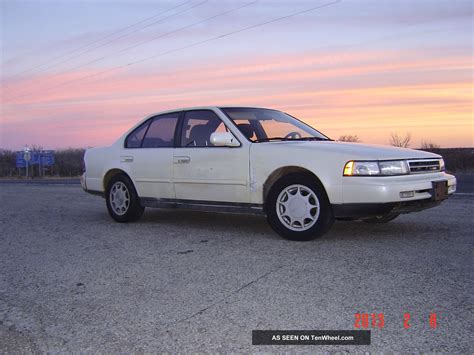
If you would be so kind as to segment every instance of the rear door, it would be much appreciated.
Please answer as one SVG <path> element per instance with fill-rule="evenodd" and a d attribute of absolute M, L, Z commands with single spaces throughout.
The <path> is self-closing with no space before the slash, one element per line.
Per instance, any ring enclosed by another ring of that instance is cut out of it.
<path fill-rule="evenodd" d="M 173 170 L 173 154 L 175 142 L 175 133 L 178 121 L 180 116 L 180 112 L 176 112 L 155 116 L 130 133 L 125 142 L 124 154 L 120 157 L 122 165 L 126 165 L 131 176 L 134 181 L 140 197 L 167 198 L 175 198 L 175 195 L 172 178 Z"/>
<path fill-rule="evenodd" d="M 213 146 L 209 139 L 213 132 L 225 132 L 229 129 L 213 110 L 192 110 L 186 112 L 183 118 L 180 135 L 180 145 L 174 150 L 173 167 L 173 173 L 176 198 L 182 200 L 217 201 L 228 202 L 249 203 L 249 151 L 248 146 L 232 147 L 221 147 Z"/>

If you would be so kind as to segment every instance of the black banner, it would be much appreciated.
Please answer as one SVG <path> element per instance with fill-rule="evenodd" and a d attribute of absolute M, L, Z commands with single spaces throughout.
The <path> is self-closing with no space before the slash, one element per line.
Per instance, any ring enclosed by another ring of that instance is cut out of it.
<path fill-rule="evenodd" d="M 371 335 L 370 330 L 252 330 L 252 345 L 370 345 L 371 339 Z"/>

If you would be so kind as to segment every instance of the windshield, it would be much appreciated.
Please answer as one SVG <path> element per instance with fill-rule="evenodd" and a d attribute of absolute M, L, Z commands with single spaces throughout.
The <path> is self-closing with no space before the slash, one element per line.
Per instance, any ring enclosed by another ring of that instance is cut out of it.
<path fill-rule="evenodd" d="M 242 133 L 252 142 L 266 142 L 274 140 L 329 140 L 329 138 L 319 132 L 306 124 L 287 114 L 277 110 L 254 108 L 220 108 L 235 124 Z"/>

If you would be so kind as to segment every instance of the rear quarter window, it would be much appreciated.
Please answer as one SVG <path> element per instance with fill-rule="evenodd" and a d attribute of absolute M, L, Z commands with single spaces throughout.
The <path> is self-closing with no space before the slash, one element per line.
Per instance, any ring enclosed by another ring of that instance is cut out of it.
<path fill-rule="evenodd" d="M 126 140 L 125 144 L 125 148 L 140 148 L 147 129 L 151 121 L 147 121 L 147 122 L 141 125 L 129 134 Z"/>

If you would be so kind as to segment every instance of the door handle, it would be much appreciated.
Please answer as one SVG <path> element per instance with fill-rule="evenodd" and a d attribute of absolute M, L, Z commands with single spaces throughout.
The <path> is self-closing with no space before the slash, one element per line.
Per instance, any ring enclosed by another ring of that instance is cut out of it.
<path fill-rule="evenodd" d="M 133 162 L 134 158 L 131 156 L 121 156 L 120 159 L 121 157 L 121 162 Z"/>
<path fill-rule="evenodd" d="M 181 164 L 190 163 L 191 159 L 189 156 L 175 156 L 173 162 L 176 164 Z"/>

